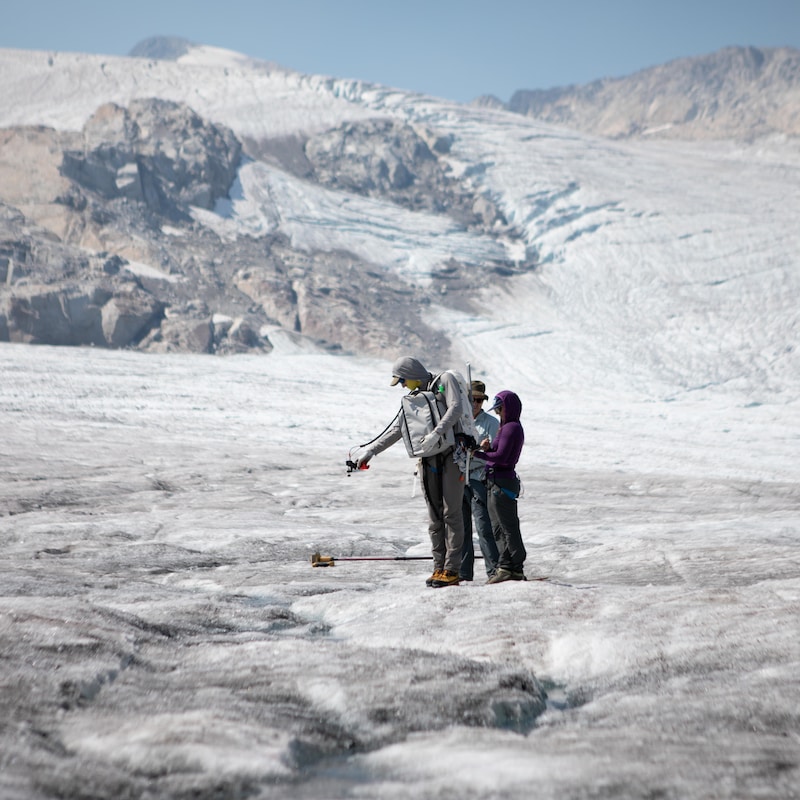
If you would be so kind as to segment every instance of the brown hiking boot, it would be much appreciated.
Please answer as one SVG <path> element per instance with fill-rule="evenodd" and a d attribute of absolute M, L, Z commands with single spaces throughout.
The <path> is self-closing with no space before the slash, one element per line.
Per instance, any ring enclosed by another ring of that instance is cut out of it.
<path fill-rule="evenodd" d="M 438 579 L 441 574 L 441 569 L 435 568 L 433 573 L 430 577 L 426 579 L 426 586 L 431 587 L 434 581 Z"/>
<path fill-rule="evenodd" d="M 445 570 L 442 570 L 437 577 L 433 578 L 431 582 L 431 588 L 439 588 L 459 584 L 459 576 L 457 572 Z"/>

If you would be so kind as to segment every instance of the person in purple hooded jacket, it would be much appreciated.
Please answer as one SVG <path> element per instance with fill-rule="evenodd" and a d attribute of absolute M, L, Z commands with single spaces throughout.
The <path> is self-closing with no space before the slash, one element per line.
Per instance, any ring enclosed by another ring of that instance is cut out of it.
<path fill-rule="evenodd" d="M 521 484 L 515 468 L 520 456 L 524 442 L 524 431 L 520 422 L 522 406 L 520 399 L 514 392 L 503 390 L 495 397 L 490 411 L 496 411 L 500 417 L 500 426 L 492 444 L 487 438 L 481 444 L 481 449 L 474 452 L 474 456 L 486 462 L 487 505 L 499 553 L 498 567 L 495 573 L 487 582 L 492 584 L 510 580 L 526 580 L 523 569 L 527 553 L 521 536 L 517 505 Z"/>

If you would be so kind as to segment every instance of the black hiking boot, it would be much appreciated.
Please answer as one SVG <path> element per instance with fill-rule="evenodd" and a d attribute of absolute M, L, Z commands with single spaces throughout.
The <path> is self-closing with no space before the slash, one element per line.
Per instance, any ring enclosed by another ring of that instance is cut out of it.
<path fill-rule="evenodd" d="M 522 571 L 515 571 L 503 567 L 499 567 L 491 578 L 490 577 L 486 584 L 494 584 L 511 580 L 516 581 L 526 581 L 527 579 Z"/>

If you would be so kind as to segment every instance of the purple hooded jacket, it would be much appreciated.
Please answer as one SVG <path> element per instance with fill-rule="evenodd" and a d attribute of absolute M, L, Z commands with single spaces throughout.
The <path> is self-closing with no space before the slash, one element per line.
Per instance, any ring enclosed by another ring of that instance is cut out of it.
<path fill-rule="evenodd" d="M 474 452 L 474 456 L 485 461 L 487 470 L 487 477 L 510 478 L 516 477 L 515 467 L 519 459 L 524 442 L 524 431 L 519 421 L 522 407 L 520 399 L 514 392 L 505 390 L 498 393 L 496 397 L 501 400 L 505 409 L 505 422 L 501 423 L 500 427 L 489 450 L 485 452 L 479 450 Z"/>

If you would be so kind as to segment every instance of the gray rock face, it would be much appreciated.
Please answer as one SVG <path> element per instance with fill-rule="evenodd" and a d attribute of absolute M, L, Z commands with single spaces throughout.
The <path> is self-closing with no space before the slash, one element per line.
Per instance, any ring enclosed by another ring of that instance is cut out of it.
<path fill-rule="evenodd" d="M 118 348 L 136 344 L 162 317 L 164 304 L 140 287 L 130 274 L 120 272 L 121 259 L 104 253 L 90 256 L 83 251 L 60 244 L 47 232 L 26 224 L 25 218 L 16 210 L 0 204 L 0 341 L 62 345 L 94 345 Z"/>
<path fill-rule="evenodd" d="M 65 242 L 50 230 L 33 224 L 16 208 L 0 203 L 0 340 L 61 345 L 88 345 L 200 352 L 234 352 L 271 347 L 258 331 L 269 319 L 262 313 L 252 317 L 245 305 L 247 298 L 222 282 L 213 265 L 223 250 L 216 238 L 204 243 L 191 236 L 167 251 L 153 245 L 164 222 L 187 225 L 189 205 L 212 208 L 217 198 L 227 193 L 240 159 L 241 145 L 230 132 L 205 123 L 187 107 L 158 100 L 146 100 L 123 109 L 113 105 L 102 106 L 83 129 L 81 150 L 73 140 L 43 129 L 6 138 L 10 158 L 24 165 L 5 174 L 23 182 L 26 162 L 39 167 L 39 192 L 54 199 L 37 206 L 51 222 L 55 217 L 73 244 Z M 212 317 L 217 312 L 231 313 L 236 323 L 230 338 L 214 329 Z M 66 145 L 58 176 L 43 169 L 44 155 Z M 130 262 L 134 259 L 163 267 L 163 275 L 136 272 Z M 17 202 L 31 193 L 25 185 L 9 186 Z M 128 257 L 95 248 L 104 241 L 125 251 Z"/>
<path fill-rule="evenodd" d="M 241 145 L 231 131 L 206 123 L 186 106 L 158 99 L 133 100 L 127 110 L 113 104 L 101 106 L 84 127 L 84 150 L 64 153 L 62 174 L 106 199 L 124 198 L 143 203 L 155 213 L 173 220 L 188 220 L 187 208 L 192 205 L 211 210 L 218 198 L 226 196 L 234 179 L 241 154 Z"/>
<path fill-rule="evenodd" d="M 412 210 L 425 210 L 448 215 L 468 227 L 489 228 L 498 221 L 505 225 L 506 221 L 491 201 L 473 191 L 463 182 L 455 180 L 449 173 L 449 167 L 440 157 L 449 153 L 451 142 L 445 137 L 439 137 L 429 131 L 420 133 L 410 126 L 382 119 L 358 123 L 350 123 L 311 137 L 305 145 L 305 154 L 314 179 L 324 186 L 366 196 L 382 198 Z"/>
<path fill-rule="evenodd" d="M 163 305 L 151 295 L 134 286 L 127 292 L 118 292 L 103 305 L 101 313 L 102 328 L 105 342 L 109 347 L 118 348 L 137 341 L 159 320 L 163 310 Z"/>
<path fill-rule="evenodd" d="M 5 314 L 8 340 L 15 342 L 60 345 L 95 345 L 118 348 L 137 343 L 150 328 L 157 324 L 164 308 L 156 299 L 133 284 L 123 288 L 83 283 L 52 288 L 35 285 L 21 289 L 8 299 Z"/>
<path fill-rule="evenodd" d="M 445 358 L 450 345 L 445 335 L 428 324 L 424 316 L 432 295 L 466 305 L 477 278 L 452 259 L 434 275 L 431 288 L 412 287 L 398 277 L 347 252 L 298 252 L 282 234 L 223 241 L 187 215 L 190 205 L 209 207 L 229 189 L 242 149 L 231 133 L 203 123 L 189 108 L 150 99 L 123 109 L 110 104 L 98 109 L 78 138 L 41 129 L 8 134 L 6 174 L 17 183 L 10 196 L 19 203 L 29 194 L 24 178 L 35 164 L 41 173 L 39 198 L 32 208 L 66 235 L 64 241 L 49 230 L 34 225 L 12 206 L 4 206 L 5 221 L 0 240 L 0 340 L 129 347 L 159 352 L 229 353 L 272 349 L 265 332 L 278 326 L 330 350 L 391 356 L 399 346 L 425 356 Z M 311 141 L 247 142 L 248 153 L 330 187 L 450 216 L 463 226 L 513 236 L 491 201 L 450 175 L 445 158 L 451 143 L 447 138 L 406 126 L 373 121 L 320 134 Z M 137 261 L 161 270 L 137 270 Z M 174 232 L 167 238 L 162 233 L 165 222 Z"/>
<path fill-rule="evenodd" d="M 624 137 L 643 135 L 685 139 L 734 138 L 748 139 L 773 133 L 800 135 L 800 51 L 792 48 L 762 49 L 751 47 L 730 47 L 705 56 L 677 60 L 641 71 L 624 78 L 598 80 L 590 84 L 541 90 L 521 90 L 514 93 L 508 105 L 510 110 L 550 122 L 605 136 Z M 481 104 L 492 104 L 486 99 L 480 99 Z"/>

